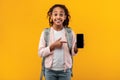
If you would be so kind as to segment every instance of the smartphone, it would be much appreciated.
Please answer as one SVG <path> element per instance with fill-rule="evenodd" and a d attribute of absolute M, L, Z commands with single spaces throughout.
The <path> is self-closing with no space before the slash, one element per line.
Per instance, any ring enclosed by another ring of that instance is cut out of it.
<path fill-rule="evenodd" d="M 77 48 L 84 48 L 84 34 L 76 34 L 76 39 L 77 37 L 76 41 L 77 39 Z"/>

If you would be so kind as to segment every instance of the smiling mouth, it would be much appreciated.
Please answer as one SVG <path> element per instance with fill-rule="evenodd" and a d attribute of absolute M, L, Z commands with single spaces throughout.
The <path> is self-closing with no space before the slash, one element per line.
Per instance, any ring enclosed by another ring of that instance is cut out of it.
<path fill-rule="evenodd" d="M 60 20 L 54 20 L 58 23 L 60 23 L 62 21 Z"/>

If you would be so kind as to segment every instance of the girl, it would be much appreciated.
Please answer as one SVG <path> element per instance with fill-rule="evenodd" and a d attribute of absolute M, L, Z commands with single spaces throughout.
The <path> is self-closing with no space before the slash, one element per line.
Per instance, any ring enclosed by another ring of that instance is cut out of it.
<path fill-rule="evenodd" d="M 71 73 L 72 61 L 71 56 L 72 54 L 72 56 L 76 54 L 78 50 L 77 51 L 76 42 L 76 37 L 73 31 L 71 29 L 72 37 L 72 43 L 71 54 L 70 53 L 69 48 L 67 43 L 68 43 L 66 36 L 66 32 L 65 28 L 67 28 L 69 24 L 69 20 L 70 16 L 68 10 L 65 5 L 60 4 L 56 4 L 50 8 L 47 14 L 49 18 L 50 29 L 49 36 L 49 43 L 46 47 L 46 43 L 47 43 L 45 39 L 45 31 L 42 32 L 40 40 L 38 52 L 39 56 L 44 57 L 45 57 L 45 79 L 48 80 L 70 80 L 71 78 Z"/>

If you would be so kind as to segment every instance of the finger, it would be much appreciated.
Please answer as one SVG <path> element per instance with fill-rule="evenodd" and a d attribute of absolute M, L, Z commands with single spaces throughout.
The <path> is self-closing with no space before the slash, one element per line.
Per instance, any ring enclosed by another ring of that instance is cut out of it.
<path fill-rule="evenodd" d="M 67 43 L 67 41 L 61 41 L 61 43 Z"/>

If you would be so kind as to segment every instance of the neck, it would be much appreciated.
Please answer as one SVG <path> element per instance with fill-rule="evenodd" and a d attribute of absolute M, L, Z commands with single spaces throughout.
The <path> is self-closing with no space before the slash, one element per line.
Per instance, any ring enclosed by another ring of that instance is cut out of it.
<path fill-rule="evenodd" d="M 57 31 L 59 31 L 63 29 L 63 25 L 58 26 L 54 25 L 52 27 Z"/>

